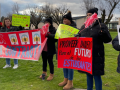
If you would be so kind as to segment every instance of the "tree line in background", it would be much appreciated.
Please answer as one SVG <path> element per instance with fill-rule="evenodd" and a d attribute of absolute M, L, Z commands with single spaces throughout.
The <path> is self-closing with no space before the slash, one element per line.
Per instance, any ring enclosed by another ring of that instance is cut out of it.
<path fill-rule="evenodd" d="M 90 9 L 90 8 L 97 7 L 99 10 L 100 16 L 102 20 L 103 23 L 108 24 L 111 20 L 113 17 L 113 15 L 114 11 L 119 12 L 120 10 L 120 0 L 83 0 L 80 2 L 84 4 L 82 5 L 81 6 L 81 10 L 84 9 L 86 11 Z"/>
<path fill-rule="evenodd" d="M 52 5 L 47 3 L 48 4 L 46 4 L 43 6 L 33 6 L 33 7 L 28 5 L 26 8 L 26 11 L 23 12 L 23 15 L 30 15 L 30 24 L 33 24 L 37 30 L 38 26 L 38 25 L 41 21 L 42 23 L 46 18 L 51 17 L 52 17 L 54 23 L 56 23 L 58 25 L 62 23 L 62 17 L 67 13 L 68 9 L 66 5 L 62 5 L 58 7 L 56 7 Z M 12 7 L 12 13 L 8 13 L 7 16 L 8 17 L 12 20 L 12 14 L 20 14 L 18 13 L 20 9 L 17 3 L 15 3 Z M 4 17 L 3 15 L 1 18 L 1 22 L 4 18 Z"/>
<path fill-rule="evenodd" d="M 23 15 L 30 15 L 30 24 L 33 24 L 37 30 L 38 26 L 38 24 L 41 22 L 43 22 L 45 18 L 51 17 L 53 18 L 53 22 L 57 24 L 58 25 L 62 23 L 62 17 L 66 14 L 69 9 L 67 6 L 68 5 L 62 5 L 58 7 L 59 6 L 54 6 L 51 4 L 46 3 L 44 6 L 33 6 L 33 7 L 28 5 L 26 8 L 26 11 L 23 12 Z M 99 14 L 101 18 L 103 23 L 108 24 L 113 17 L 113 14 L 115 10 L 119 10 L 120 8 L 120 0 L 80 0 L 80 5 L 81 3 L 80 8 L 82 12 L 83 10 L 86 14 L 86 11 L 92 8 L 97 7 L 99 10 L 100 11 Z M 8 16 L 11 20 L 12 18 L 12 14 L 19 14 L 20 8 L 18 4 L 16 3 L 14 3 L 12 7 L 12 11 L 10 14 L 10 11 L 7 15 L 7 18 Z M 1 18 L 1 22 L 4 18 L 4 17 L 3 15 Z"/>

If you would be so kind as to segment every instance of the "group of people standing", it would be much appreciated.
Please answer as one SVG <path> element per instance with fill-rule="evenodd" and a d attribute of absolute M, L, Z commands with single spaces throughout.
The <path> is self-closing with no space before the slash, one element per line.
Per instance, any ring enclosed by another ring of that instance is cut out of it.
<path fill-rule="evenodd" d="M 101 19 L 97 19 L 90 27 L 86 28 L 85 29 L 85 25 L 82 26 L 78 34 L 75 35 L 75 37 L 92 37 L 93 39 L 93 43 L 92 60 L 93 64 L 92 69 L 93 74 L 92 75 L 87 73 L 87 90 L 93 90 L 93 77 L 95 81 L 95 84 L 96 90 L 102 90 L 102 82 L 101 75 L 104 75 L 105 60 L 104 51 L 104 43 L 108 43 L 109 42 L 112 40 L 111 36 L 107 27 L 105 24 L 101 22 Z M 44 23 L 47 24 L 45 23 L 49 24 L 49 29 L 47 34 L 46 35 L 47 39 L 48 38 L 43 50 L 42 53 L 43 67 L 42 65 L 43 70 L 42 75 L 41 73 L 40 78 L 46 77 L 47 75 L 47 62 L 48 60 L 50 70 L 50 74 L 48 78 L 47 77 L 47 81 L 51 81 L 53 79 L 54 75 L 54 67 L 53 60 L 53 56 L 55 53 L 57 58 L 57 53 L 55 45 L 55 42 L 59 41 L 53 37 L 55 37 L 56 29 L 54 28 L 52 18 L 47 18 Z M 63 89 L 68 90 L 66 89 L 71 89 L 73 86 L 73 84 L 74 70 L 72 69 L 63 68 L 64 77 L 63 81 L 58 84 L 59 86 L 63 86 Z M 15 27 L 11 26 L 11 21 L 9 18 L 5 18 L 3 22 L 3 24 L 0 30 L 0 32 L 7 32 L 14 31 L 18 31 L 21 30 L 17 27 Z M 76 23 L 72 20 L 72 16 L 70 10 L 68 13 L 63 16 L 62 21 L 63 19 L 63 24 L 68 25 L 72 27 L 77 28 Z M 98 14 L 98 10 L 97 8 L 93 8 L 89 10 L 88 10 L 86 14 L 87 15 L 87 19 L 95 13 Z M 120 51 L 120 47 L 117 41 L 119 41 L 118 40 L 117 36 L 114 41 L 113 39 L 113 46 L 116 50 Z M 10 63 L 10 59 L 6 59 L 6 64 L 3 68 L 11 67 Z M 13 69 L 16 69 L 18 66 L 18 60 L 16 59 L 14 59 L 14 65 Z M 120 63 L 119 61 L 119 65 L 118 72 L 120 72 Z M 119 54 L 118 60 L 120 61 L 120 55 Z"/>
<path fill-rule="evenodd" d="M 93 74 L 91 75 L 87 73 L 87 90 L 93 90 L 93 77 L 95 81 L 95 84 L 96 90 L 102 90 L 102 82 L 101 75 L 104 75 L 105 60 L 104 53 L 104 43 L 107 43 L 111 41 L 112 40 L 111 36 L 107 27 L 104 23 L 101 23 L 101 19 L 97 19 L 90 27 L 86 28 L 85 29 L 85 25 L 82 26 L 78 34 L 75 35 L 75 37 L 92 37 L 93 39 L 93 46 L 92 59 L 93 63 L 92 70 Z M 45 23 L 48 23 L 50 25 L 49 30 L 51 32 L 47 33 L 48 42 L 47 40 L 47 46 L 44 47 L 44 48 L 46 51 L 43 51 L 42 55 L 43 63 L 43 73 L 40 77 L 41 79 L 44 73 L 45 77 L 47 76 L 47 69 L 46 71 L 47 64 L 46 62 L 48 58 L 48 62 L 50 67 L 50 76 L 46 79 L 49 81 L 53 79 L 54 75 L 54 74 L 53 55 L 55 52 L 55 46 L 54 44 L 58 41 L 54 39 L 56 30 L 50 27 L 53 27 L 53 24 L 51 23 L 52 19 L 49 19 L 51 18 L 45 20 Z M 63 68 L 64 77 L 63 81 L 58 84 L 59 86 L 63 86 L 63 89 L 66 90 L 71 89 L 73 86 L 73 84 L 74 70 L 72 69 Z M 77 27 L 75 22 L 72 19 L 71 13 L 70 11 L 65 15 L 63 17 L 63 24 L 68 25 L 75 28 Z M 93 8 L 93 9 L 88 10 L 86 14 L 87 14 L 87 19 L 95 13 L 98 14 L 98 10 L 97 8 Z M 51 46 L 51 44 L 54 43 L 53 46 L 54 47 L 50 47 L 49 48 L 49 44 Z M 46 52 L 46 56 L 48 57 L 45 57 L 45 52 Z M 51 43 L 49 43 L 49 39 L 50 41 Z M 45 49 L 46 47 L 47 49 L 47 50 Z M 50 57 L 51 55 L 51 59 Z"/>

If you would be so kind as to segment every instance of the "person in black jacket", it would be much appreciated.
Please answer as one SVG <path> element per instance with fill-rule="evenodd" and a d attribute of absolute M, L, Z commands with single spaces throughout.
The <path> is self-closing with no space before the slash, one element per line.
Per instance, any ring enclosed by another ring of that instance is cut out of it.
<path fill-rule="evenodd" d="M 11 25 L 11 20 L 8 18 L 4 18 L 1 29 L 0 28 L 0 32 L 6 32 L 19 31 L 19 28 Z M 6 69 L 5 68 L 11 67 L 10 60 L 10 58 L 6 58 L 6 65 L 2 68 Z M 18 59 L 14 59 L 14 65 L 13 69 L 17 69 L 18 67 Z"/>
<path fill-rule="evenodd" d="M 104 44 L 102 43 L 107 43 L 111 41 L 112 40 L 111 36 L 107 27 L 104 23 L 101 23 L 101 19 L 99 19 L 95 21 L 92 25 L 92 26 L 87 27 L 89 28 L 85 28 L 85 25 L 82 26 L 80 30 L 79 35 L 81 37 L 92 37 L 93 39 L 93 43 L 92 58 L 92 73 L 93 73 L 92 75 L 88 74 L 87 75 L 87 90 L 93 90 L 93 76 L 95 80 L 95 82 L 96 90 L 102 90 L 102 82 L 101 75 L 104 75 L 104 69 L 105 65 L 104 63 L 105 59 L 104 54 Z M 96 8 L 94 8 L 87 11 L 87 18 L 88 18 L 94 14 L 95 13 L 99 14 L 98 13 L 98 9 Z"/>
<path fill-rule="evenodd" d="M 56 40 L 55 41 L 54 37 L 49 37 L 47 34 L 46 37 L 48 38 L 43 50 L 42 54 L 43 66 L 43 73 L 40 77 L 41 79 L 44 73 L 46 77 L 47 75 L 46 71 L 47 73 L 47 61 L 48 61 L 50 69 L 50 76 L 46 79 L 49 81 L 53 79 L 54 73 L 54 68 L 53 59 L 53 55 L 56 54 L 55 44 Z M 51 17 L 47 18 L 45 21 L 45 25 L 46 23 L 49 24 L 49 28 L 48 33 L 53 34 L 57 33 L 56 32 L 55 26 L 54 28 L 53 26 L 53 22 Z"/>
<path fill-rule="evenodd" d="M 119 42 L 118 35 L 113 39 L 112 44 L 114 49 L 118 51 L 120 51 L 120 47 Z M 118 63 L 117 72 L 120 73 L 120 52 L 117 59 L 118 61 Z"/>

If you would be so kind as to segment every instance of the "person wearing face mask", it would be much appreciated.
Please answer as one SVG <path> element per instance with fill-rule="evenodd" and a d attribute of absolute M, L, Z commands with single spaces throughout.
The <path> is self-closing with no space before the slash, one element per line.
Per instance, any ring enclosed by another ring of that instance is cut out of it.
<path fill-rule="evenodd" d="M 53 21 L 51 17 L 50 17 L 45 20 L 45 24 L 49 24 L 49 29 L 47 34 L 46 35 L 47 39 L 48 38 L 46 43 L 42 52 L 43 67 L 43 71 L 41 76 L 39 77 L 42 78 L 43 78 L 47 76 L 47 62 L 48 60 L 50 70 L 50 74 L 48 78 L 47 77 L 47 81 L 51 81 L 53 79 L 54 75 L 54 66 L 53 59 L 53 55 L 56 54 L 56 50 L 55 45 L 56 39 L 55 41 L 54 37 L 52 37 L 48 36 L 48 32 L 50 34 L 55 34 L 56 32 L 55 26 L 54 28 L 53 25 Z"/>
<path fill-rule="evenodd" d="M 101 75 L 104 75 L 104 69 L 105 65 L 104 62 L 105 64 L 104 60 L 105 62 L 104 51 L 104 43 L 107 43 L 111 41 L 112 40 L 111 36 L 107 27 L 104 23 L 101 23 L 101 19 L 99 19 L 95 21 L 92 25 L 87 28 L 85 28 L 85 25 L 82 26 L 79 33 L 78 32 L 80 38 L 81 37 L 92 37 L 93 41 L 93 45 L 92 49 L 93 47 L 92 54 L 92 75 L 87 73 L 86 76 L 87 74 L 87 90 L 93 90 L 93 77 L 95 81 L 95 84 L 96 90 L 102 90 L 102 82 Z M 95 13 L 98 14 L 98 10 L 97 8 L 93 8 L 87 11 L 87 19 Z"/>
<path fill-rule="evenodd" d="M 2 25 L 1 29 L 0 27 L 0 32 L 6 32 L 19 31 L 19 28 L 11 25 L 11 20 L 8 18 L 4 18 Z M 6 65 L 2 68 L 4 69 L 10 67 L 11 67 L 10 60 L 10 58 L 6 58 Z M 14 59 L 14 64 L 13 69 L 17 69 L 18 67 L 18 59 Z"/>

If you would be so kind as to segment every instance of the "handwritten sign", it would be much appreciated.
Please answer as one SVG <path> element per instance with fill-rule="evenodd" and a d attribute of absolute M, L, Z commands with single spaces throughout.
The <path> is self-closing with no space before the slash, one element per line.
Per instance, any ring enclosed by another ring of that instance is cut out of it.
<path fill-rule="evenodd" d="M 92 38 L 81 38 L 77 39 L 76 37 L 72 38 L 69 38 L 59 39 L 58 44 L 58 68 L 64 68 L 75 69 L 85 72 L 92 74 Z"/>
<path fill-rule="evenodd" d="M 22 15 L 12 14 L 12 25 L 15 26 L 16 26 L 29 27 L 30 23 L 30 16 Z"/>
<path fill-rule="evenodd" d="M 62 24 L 60 24 L 57 30 L 55 35 L 55 39 L 64 38 L 71 37 L 75 37 L 73 36 L 79 32 L 79 30 L 70 26 Z"/>

